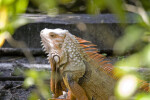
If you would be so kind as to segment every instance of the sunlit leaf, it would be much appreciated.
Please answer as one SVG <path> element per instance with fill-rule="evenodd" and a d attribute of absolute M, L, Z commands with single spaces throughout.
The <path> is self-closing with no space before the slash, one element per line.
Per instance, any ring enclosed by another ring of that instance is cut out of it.
<path fill-rule="evenodd" d="M 5 6 L 1 7 L 0 8 L 0 29 L 6 28 L 5 27 L 7 23 L 7 20 L 8 16 L 7 7 Z"/>
<path fill-rule="evenodd" d="M 128 71 L 127 71 L 121 67 L 119 66 L 118 68 L 118 66 L 114 68 L 114 73 L 115 77 L 119 77 L 118 78 L 123 76 L 124 75 L 128 73 Z"/>
<path fill-rule="evenodd" d="M 24 86 L 27 87 L 31 86 L 35 84 L 35 80 L 31 77 L 27 77 L 24 82 Z"/>
<path fill-rule="evenodd" d="M 0 0 L 1 2 L 0 3 L 2 3 L 4 5 L 8 5 L 12 4 L 15 0 Z"/>
<path fill-rule="evenodd" d="M 0 34 L 0 47 L 2 47 L 5 41 L 5 39 L 4 34 Z"/>
<path fill-rule="evenodd" d="M 17 0 L 16 5 L 16 11 L 17 13 L 21 13 L 25 12 L 26 9 L 28 4 L 28 0 Z"/>
<path fill-rule="evenodd" d="M 38 73 L 38 72 L 34 70 L 30 70 L 25 73 L 27 75 L 25 76 L 31 77 L 35 80 L 38 79 L 39 74 Z"/>
<path fill-rule="evenodd" d="M 149 100 L 150 98 L 150 94 L 144 93 L 140 93 L 135 96 L 135 100 Z"/>
<path fill-rule="evenodd" d="M 115 89 L 116 95 L 117 97 L 121 99 L 128 99 L 126 98 L 131 99 L 130 97 L 133 95 L 137 87 L 137 79 L 135 75 L 126 75 L 122 77 L 117 84 L 116 91 Z"/>

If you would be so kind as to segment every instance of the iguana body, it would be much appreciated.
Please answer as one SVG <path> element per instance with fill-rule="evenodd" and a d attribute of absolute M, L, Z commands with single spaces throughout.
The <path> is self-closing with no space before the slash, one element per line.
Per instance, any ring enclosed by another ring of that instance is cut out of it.
<path fill-rule="evenodd" d="M 78 38 L 71 34 L 66 30 L 58 29 L 45 29 L 41 31 L 41 36 L 45 50 L 49 55 L 49 59 L 51 64 L 52 70 L 51 85 L 51 89 L 53 93 L 54 91 L 55 97 L 57 97 L 62 94 L 62 91 L 66 90 L 67 87 L 71 93 L 71 100 L 107 100 L 112 96 L 114 95 L 114 87 L 117 79 L 114 75 L 113 71 L 113 67 L 109 62 L 104 59 L 104 56 L 97 53 L 98 52 L 96 48 L 94 48 L 95 45 L 88 41 Z M 146 87 L 144 88 L 147 88 L 147 84 Z"/>

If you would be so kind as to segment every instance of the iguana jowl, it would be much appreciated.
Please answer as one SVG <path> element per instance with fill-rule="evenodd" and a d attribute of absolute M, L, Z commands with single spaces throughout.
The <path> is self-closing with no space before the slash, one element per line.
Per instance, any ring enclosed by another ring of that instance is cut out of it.
<path fill-rule="evenodd" d="M 112 96 L 114 95 L 114 87 L 117 79 L 114 75 L 113 70 L 114 69 L 112 65 L 107 61 L 103 55 L 96 53 L 98 52 L 96 48 L 95 49 L 95 45 L 90 42 L 74 36 L 74 35 L 70 34 L 69 31 L 61 29 L 46 29 L 46 28 L 41 31 L 40 35 L 42 40 L 43 46 L 48 54 L 48 58 L 50 62 L 52 70 L 51 81 L 51 89 L 55 96 L 56 97 L 60 96 L 62 93 L 62 91 L 65 91 L 67 87 L 71 93 L 71 100 L 107 100 Z M 148 90 L 148 86 L 149 84 L 142 82 L 141 87 Z"/>

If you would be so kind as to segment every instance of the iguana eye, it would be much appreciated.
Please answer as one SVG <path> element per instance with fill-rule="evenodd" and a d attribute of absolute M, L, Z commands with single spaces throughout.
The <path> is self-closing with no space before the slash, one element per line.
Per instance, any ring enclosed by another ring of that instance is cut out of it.
<path fill-rule="evenodd" d="M 51 33 L 48 35 L 53 38 L 56 36 L 55 34 Z"/>

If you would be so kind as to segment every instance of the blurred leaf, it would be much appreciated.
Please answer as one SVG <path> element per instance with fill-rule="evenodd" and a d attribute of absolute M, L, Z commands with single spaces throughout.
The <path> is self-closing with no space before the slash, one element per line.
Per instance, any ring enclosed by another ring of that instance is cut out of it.
<path fill-rule="evenodd" d="M 115 92 L 117 97 L 120 98 L 119 100 L 123 99 L 121 100 L 127 99 L 125 100 L 130 100 L 131 98 L 130 97 L 134 94 L 137 87 L 137 79 L 135 75 L 129 75 L 131 74 L 127 75 L 126 75 L 121 78 L 118 82 L 116 86 Z"/>
<path fill-rule="evenodd" d="M 22 69 L 18 67 L 15 67 L 13 73 L 11 74 L 18 76 L 24 76 L 24 70 L 26 69 Z"/>
<path fill-rule="evenodd" d="M 140 93 L 135 96 L 135 100 L 149 100 L 150 98 L 150 94 L 144 93 Z"/>
<path fill-rule="evenodd" d="M 28 4 L 28 0 L 17 0 L 16 5 L 16 13 L 21 13 L 25 12 Z"/>
<path fill-rule="evenodd" d="M 126 57 L 124 56 L 118 56 L 117 58 L 118 60 L 122 60 Z"/>
<path fill-rule="evenodd" d="M 99 14 L 100 10 L 100 8 L 97 4 L 97 1 L 95 0 L 87 0 L 87 12 L 90 14 Z"/>
<path fill-rule="evenodd" d="M 150 67 L 150 44 L 148 44 L 148 46 L 147 44 L 141 53 L 142 63 L 146 66 Z"/>
<path fill-rule="evenodd" d="M 67 4 L 75 1 L 76 0 L 58 0 L 59 2 L 59 3 L 63 4 Z"/>
<path fill-rule="evenodd" d="M 0 30 L 4 29 L 6 27 L 8 15 L 7 7 L 5 6 L 1 7 L 0 8 Z"/>
<path fill-rule="evenodd" d="M 112 1 L 108 0 L 104 0 L 107 6 L 110 10 L 118 15 L 119 19 L 123 22 L 125 21 L 125 11 L 123 9 L 123 5 L 124 7 L 123 2 L 122 0 L 110 0 Z"/>
<path fill-rule="evenodd" d="M 57 0 L 31 0 L 32 3 L 36 5 L 39 9 L 45 13 L 48 13 L 50 15 L 54 15 L 58 14 Z"/>
<path fill-rule="evenodd" d="M 39 90 L 44 98 L 48 98 L 52 97 L 52 94 L 51 96 L 49 88 L 46 84 L 45 86 L 45 83 L 39 82 L 38 84 Z"/>
<path fill-rule="evenodd" d="M 39 94 L 44 98 L 50 98 L 51 97 L 49 87 L 49 85 L 45 84 L 45 80 L 48 79 L 49 79 L 50 76 L 48 75 L 50 74 L 44 71 L 30 70 L 26 71 L 25 73 L 27 77 L 24 82 L 24 86 L 27 87 L 34 85 L 35 85 L 37 89 L 35 93 L 36 95 L 38 93 Z M 32 94 L 31 97 L 32 99 Z"/>
<path fill-rule="evenodd" d="M 31 77 L 27 77 L 24 82 L 24 86 L 27 87 L 31 86 L 35 84 L 35 80 Z"/>
<path fill-rule="evenodd" d="M 133 25 L 129 27 L 125 30 L 125 35 L 119 39 L 117 41 L 114 46 L 115 53 L 118 54 L 122 54 L 127 50 L 133 46 L 135 44 L 141 41 L 142 35 L 143 37 L 144 30 L 141 28 L 137 26 L 133 26 Z"/>
<path fill-rule="evenodd" d="M 87 3 L 87 7 L 88 13 L 93 14 L 99 14 L 100 11 L 106 8 L 107 8 L 114 13 L 117 14 L 119 19 L 123 22 L 124 22 L 126 18 L 125 17 L 125 12 L 123 8 L 123 4 L 122 0 L 110 0 L 112 1 L 108 0 L 88 0 Z"/>
<path fill-rule="evenodd" d="M 28 70 L 25 74 L 25 75 L 34 79 L 35 80 L 36 80 L 40 77 L 37 76 L 39 76 L 37 71 L 35 70 Z"/>
<path fill-rule="evenodd" d="M 146 32 L 144 32 L 144 36 L 142 38 L 143 42 L 145 42 L 149 43 L 150 41 L 150 32 L 148 31 Z"/>
<path fill-rule="evenodd" d="M 12 23 L 11 24 L 15 27 L 13 28 L 17 28 L 26 24 L 29 22 L 28 20 L 20 17 L 16 20 L 12 21 Z M 30 22 L 32 22 L 31 20 Z"/>
<path fill-rule="evenodd" d="M 114 67 L 114 76 L 118 78 L 122 77 L 122 76 L 127 74 L 129 72 L 123 69 L 119 66 L 115 66 L 117 67 Z"/>
<path fill-rule="evenodd" d="M 0 4 L 1 3 L 4 5 L 8 5 L 12 4 L 15 0 L 0 0 Z"/>
<path fill-rule="evenodd" d="M 101 9 L 99 10 L 103 10 L 106 6 L 105 0 L 93 0 L 96 5 Z"/>
<path fill-rule="evenodd" d="M 1 34 L 0 32 L 0 49 L 2 47 L 5 41 L 5 39 L 4 34 Z"/>
<path fill-rule="evenodd" d="M 136 67 L 140 67 L 141 65 L 141 59 L 142 59 L 139 53 L 135 53 L 137 54 L 133 54 L 126 58 L 124 58 L 124 59 L 117 62 L 116 62 L 115 66 L 118 67 L 131 67 L 129 68 L 133 67 L 132 68 Z"/>
<path fill-rule="evenodd" d="M 38 94 L 34 91 L 34 92 L 31 93 L 28 99 L 29 100 L 40 100 L 40 98 Z"/>

